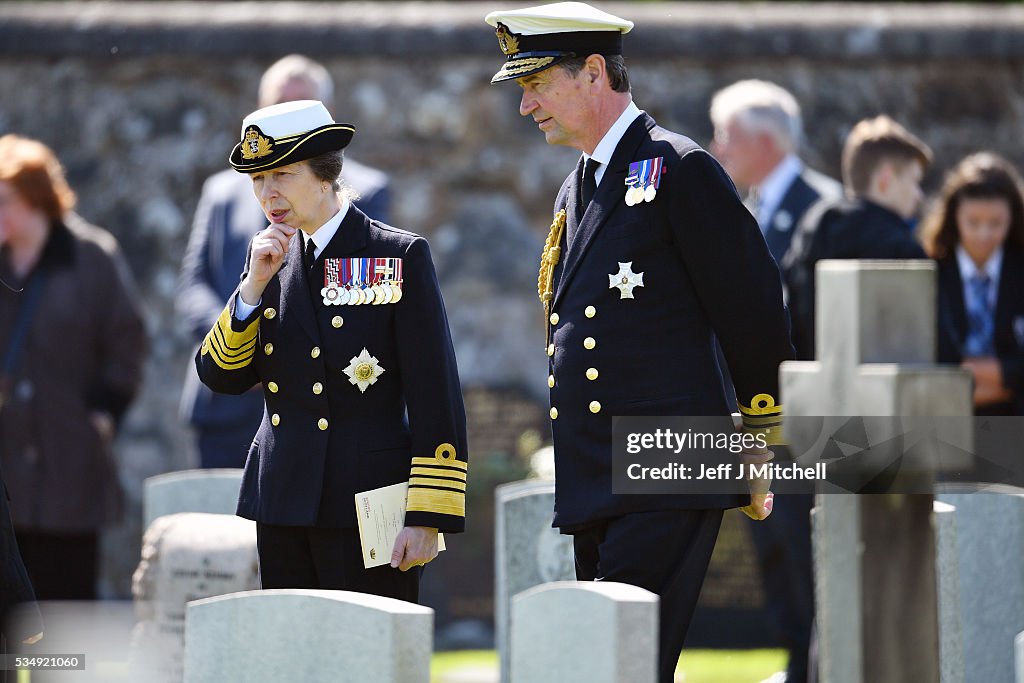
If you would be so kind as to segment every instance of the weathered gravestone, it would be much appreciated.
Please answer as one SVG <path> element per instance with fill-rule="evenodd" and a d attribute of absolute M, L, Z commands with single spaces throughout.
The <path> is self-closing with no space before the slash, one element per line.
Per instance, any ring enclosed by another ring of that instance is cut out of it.
<path fill-rule="evenodd" d="M 936 570 L 938 601 L 940 683 L 965 683 L 962 639 L 960 630 L 961 614 L 959 562 L 949 560 L 957 556 L 957 540 L 956 509 L 950 504 L 936 500 L 933 507 L 934 511 L 937 565 Z"/>
<path fill-rule="evenodd" d="M 971 379 L 964 369 L 931 365 L 936 347 L 935 265 L 926 261 L 822 261 L 817 264 L 816 362 L 785 362 L 781 368 L 782 402 L 789 416 L 892 416 L 892 420 L 850 420 L 838 423 L 843 439 L 830 426 L 815 433 L 796 421 L 788 435 L 796 456 L 825 444 L 857 450 L 856 458 L 841 458 L 829 468 L 844 474 L 845 488 L 826 485 L 812 516 L 814 545 L 820 680 L 826 683 L 939 683 L 939 644 L 932 494 L 843 495 L 839 490 L 884 491 L 889 485 L 925 491 L 931 474 L 916 466 L 935 459 L 924 441 L 917 443 L 920 462 L 908 458 L 904 437 L 914 429 L 904 419 L 923 416 L 966 416 L 972 413 Z M 967 421 L 956 421 L 942 439 L 970 452 L 971 435 Z"/>
<path fill-rule="evenodd" d="M 956 584 L 947 592 L 959 619 L 940 622 L 944 640 L 958 641 L 962 659 L 962 672 L 941 683 L 969 683 L 973 681 L 1012 681 L 1014 676 L 1013 639 L 1024 627 L 1024 496 L 1003 494 L 943 494 L 939 496 L 942 502 L 952 506 L 956 542 L 954 546 L 939 547 L 940 580 L 942 567 L 956 567 Z"/>
<path fill-rule="evenodd" d="M 1016 667 L 1016 683 L 1024 683 L 1024 631 L 1017 635 L 1015 641 Z"/>
<path fill-rule="evenodd" d="M 285 680 L 313 683 L 428 683 L 432 646 L 433 611 L 428 608 L 399 600 L 346 591 L 280 589 L 237 593 L 191 602 L 188 607 L 185 637 L 185 683 L 223 683 L 234 680 L 249 683 L 278 683 Z"/>
<path fill-rule="evenodd" d="M 511 654 L 511 683 L 654 683 L 656 679 L 658 636 L 658 596 L 641 588 L 626 584 L 610 582 L 556 582 L 535 587 L 515 596 L 512 603 Z"/>
<path fill-rule="evenodd" d="M 575 579 L 574 559 L 571 536 L 563 535 L 551 526 L 554 504 L 554 485 L 553 481 L 540 479 L 517 482 L 498 486 L 495 491 L 496 516 L 495 543 L 495 629 L 497 646 L 501 662 L 501 680 L 507 683 L 509 676 L 510 603 L 513 596 L 537 585 L 557 581 L 570 581 Z"/>
<path fill-rule="evenodd" d="M 151 524 L 144 537 L 141 561 L 133 576 L 133 595 L 138 621 L 132 635 L 132 666 L 138 680 L 181 683 L 182 675 L 186 603 L 196 599 L 259 588 L 255 522 L 230 515 L 196 513 L 180 513 L 160 517 Z"/>
<path fill-rule="evenodd" d="M 147 478 L 144 483 L 143 502 L 143 529 L 147 528 L 157 517 L 182 512 L 198 512 L 234 515 L 243 471 L 233 468 L 218 469 L 200 469 L 172 472 Z"/>

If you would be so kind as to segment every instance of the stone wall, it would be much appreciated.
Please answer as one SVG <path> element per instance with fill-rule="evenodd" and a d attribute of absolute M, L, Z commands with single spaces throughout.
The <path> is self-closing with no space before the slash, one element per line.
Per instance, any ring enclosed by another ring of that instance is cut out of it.
<path fill-rule="evenodd" d="M 253 108 L 261 69 L 285 53 L 303 51 L 325 62 L 336 79 L 338 117 L 358 125 L 350 155 L 391 173 L 393 185 L 392 223 L 431 237 L 466 387 L 514 390 L 543 403 L 545 370 L 540 309 L 535 300 L 536 259 L 550 220 L 553 195 L 578 155 L 569 149 L 548 147 L 535 127 L 517 114 L 519 90 L 514 84 L 488 85 L 502 58 L 482 17 L 493 6 L 480 3 L 0 3 L 0 133 L 14 132 L 42 139 L 57 150 L 80 197 L 80 213 L 119 237 L 139 284 L 153 343 L 146 384 L 120 439 L 123 480 L 136 506 L 124 526 L 109 538 L 106 593 L 125 596 L 140 537 L 136 511 L 143 477 L 192 465 L 194 456 L 176 413 L 182 378 L 188 369 L 193 344 L 172 311 L 178 268 L 203 178 L 224 167 L 243 115 Z M 626 43 L 635 100 L 663 124 L 706 144 L 712 131 L 706 112 L 712 93 L 736 79 L 769 78 L 791 89 L 804 106 L 808 161 L 835 176 L 842 140 L 855 120 L 886 111 L 934 146 L 937 162 L 925 181 L 934 190 L 944 169 L 968 152 L 988 147 L 1024 163 L 1024 7 L 627 3 L 601 5 L 638 23 Z M 500 430 L 479 434 L 472 457 L 517 452 L 514 436 Z M 494 411 L 489 398 L 480 411 Z"/>

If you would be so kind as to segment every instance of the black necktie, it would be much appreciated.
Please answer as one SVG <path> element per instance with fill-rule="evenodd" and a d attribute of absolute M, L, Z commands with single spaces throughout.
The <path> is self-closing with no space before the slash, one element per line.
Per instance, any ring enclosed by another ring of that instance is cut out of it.
<path fill-rule="evenodd" d="M 586 212 L 587 207 L 592 200 L 596 190 L 596 171 L 601 163 L 591 158 L 588 159 L 584 168 L 581 189 L 582 208 L 580 215 Z"/>
<path fill-rule="evenodd" d="M 308 270 L 311 270 L 315 261 L 315 255 L 316 245 L 313 239 L 307 237 L 306 241 L 305 254 L 305 263 Z"/>

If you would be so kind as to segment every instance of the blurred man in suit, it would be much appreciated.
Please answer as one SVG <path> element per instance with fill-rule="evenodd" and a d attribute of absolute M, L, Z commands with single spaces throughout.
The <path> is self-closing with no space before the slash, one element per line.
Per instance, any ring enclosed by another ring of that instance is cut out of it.
<path fill-rule="evenodd" d="M 506 61 L 491 82 L 514 81 L 522 88 L 520 114 L 532 118 L 549 144 L 567 145 L 583 153 L 557 194 L 539 281 L 548 334 L 550 413 L 556 465 L 555 526 L 573 536 L 577 578 L 634 584 L 660 595 L 658 681 L 670 683 L 726 509 L 739 508 L 755 519 L 765 519 L 773 509 L 771 492 L 624 495 L 612 492 L 612 416 L 727 416 L 730 412 L 715 351 L 716 336 L 730 365 L 746 429 L 763 429 L 770 445 L 781 432 L 782 408 L 778 401 L 778 364 L 792 356 L 778 270 L 756 225 L 720 164 L 690 139 L 660 127 L 633 102 L 622 52 L 623 35 L 634 23 L 575 1 L 488 14 Z M 767 448 L 748 454 L 770 458 Z"/>
<path fill-rule="evenodd" d="M 197 207 L 192 231 L 183 262 L 177 309 L 198 345 L 220 314 L 230 294 L 235 290 L 244 267 L 247 246 L 252 237 L 267 224 L 248 177 L 227 169 L 207 178 Z M 201 467 L 242 467 L 253 435 L 261 421 L 264 410 L 263 396 L 257 389 L 240 396 L 218 395 L 201 384 L 193 371 L 186 374 L 181 406 L 183 417 L 195 428 Z M 321 100 L 330 110 L 333 102 L 333 81 L 325 67 L 301 55 L 290 55 L 273 64 L 263 75 L 259 88 L 259 107 L 297 100 Z M 386 222 L 389 202 L 388 178 L 384 173 L 345 157 L 343 183 L 358 195 L 357 206 L 372 218 Z"/>
<path fill-rule="evenodd" d="M 743 80 L 720 90 L 712 99 L 710 114 L 715 130 L 712 149 L 736 184 L 748 188 L 748 208 L 754 213 L 774 259 L 781 264 L 790 244 L 796 227 L 809 207 L 819 200 L 838 200 L 842 195 L 841 183 L 807 167 L 797 154 L 803 136 L 801 109 L 792 94 L 776 84 L 760 80 Z M 767 608 L 789 655 L 787 671 L 774 677 L 787 683 L 807 683 L 809 650 L 814 616 L 814 592 L 811 545 L 810 511 L 813 506 L 813 494 L 790 494 L 769 519 L 751 527 L 765 588 Z"/>
<path fill-rule="evenodd" d="M 819 199 L 839 199 L 842 195 L 842 187 L 839 182 L 807 167 L 798 155 L 803 133 L 800 107 L 790 92 L 773 83 L 752 79 L 737 82 L 716 93 L 712 100 L 710 114 L 715 131 L 712 151 L 721 162 L 735 183 L 748 191 L 748 207 L 755 215 L 773 257 L 780 265 L 791 242 L 794 229 L 807 209 Z"/>

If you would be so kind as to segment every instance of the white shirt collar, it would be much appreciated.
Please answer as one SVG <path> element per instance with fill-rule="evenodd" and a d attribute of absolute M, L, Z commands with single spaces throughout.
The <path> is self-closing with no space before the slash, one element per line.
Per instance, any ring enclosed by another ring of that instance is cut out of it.
<path fill-rule="evenodd" d="M 1001 246 L 996 249 L 981 269 L 979 269 L 963 247 L 959 243 L 956 248 L 956 255 L 961 277 L 965 284 L 974 276 L 982 273 L 988 276 L 993 283 L 998 282 L 1001 271 L 1001 267 L 1003 259 L 1003 247 Z"/>
<path fill-rule="evenodd" d="M 307 244 L 311 238 L 316 246 L 314 254 L 315 258 L 319 258 L 323 251 L 337 232 L 349 209 L 350 203 L 343 199 L 341 207 L 337 213 L 325 223 L 318 228 L 312 235 L 308 235 L 304 232 L 302 233 L 304 249 Z"/>
<path fill-rule="evenodd" d="M 599 185 L 615 150 L 629 126 L 641 115 L 641 111 L 631 100 L 628 105 L 608 130 L 596 147 L 592 155 L 583 154 L 585 161 L 592 158 L 601 164 L 595 172 L 595 182 Z"/>
<path fill-rule="evenodd" d="M 987 274 L 990 279 L 987 296 L 989 306 L 994 308 L 997 302 L 998 292 L 998 286 L 1003 256 L 1003 246 L 998 247 L 981 269 L 979 270 L 964 248 L 958 244 L 956 250 L 957 261 L 961 276 L 964 300 L 969 305 L 975 295 L 972 290 L 971 279 L 979 273 Z"/>
<path fill-rule="evenodd" d="M 789 154 L 768 174 L 758 187 L 758 221 L 764 233 L 768 228 L 768 223 L 781 203 L 790 186 L 803 169 L 802 163 L 796 155 Z"/>

